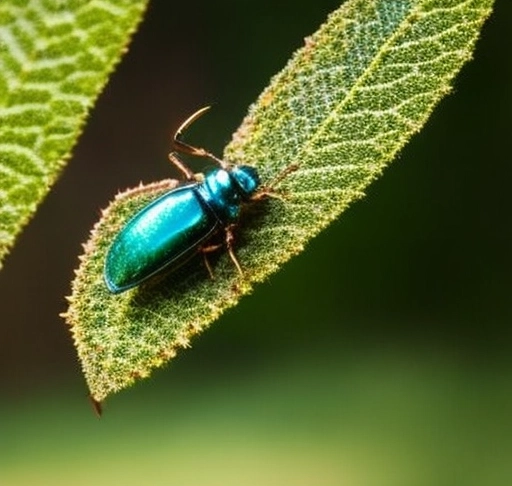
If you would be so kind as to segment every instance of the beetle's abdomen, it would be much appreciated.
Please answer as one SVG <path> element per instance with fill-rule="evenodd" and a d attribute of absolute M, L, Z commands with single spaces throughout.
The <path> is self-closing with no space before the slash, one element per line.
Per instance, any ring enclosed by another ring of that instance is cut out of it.
<path fill-rule="evenodd" d="M 197 251 L 203 241 L 209 238 L 217 228 L 218 219 L 202 200 L 195 187 L 188 185 L 171 191 L 144 208 L 131 219 L 116 237 L 111 246 L 105 263 L 105 277 L 108 288 L 115 293 L 123 291 L 140 283 L 166 267 L 178 265 Z"/>

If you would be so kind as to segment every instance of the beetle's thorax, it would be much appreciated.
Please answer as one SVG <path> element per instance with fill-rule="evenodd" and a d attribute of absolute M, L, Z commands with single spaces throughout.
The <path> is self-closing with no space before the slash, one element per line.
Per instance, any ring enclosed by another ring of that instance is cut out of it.
<path fill-rule="evenodd" d="M 215 169 L 205 175 L 204 181 L 196 188 L 206 203 L 223 223 L 233 222 L 239 217 L 241 203 L 250 198 L 257 188 L 259 184 L 259 180 L 256 175 L 251 178 L 251 173 L 244 170 L 244 166 L 235 166 L 232 170 L 220 169 L 222 168 Z"/>

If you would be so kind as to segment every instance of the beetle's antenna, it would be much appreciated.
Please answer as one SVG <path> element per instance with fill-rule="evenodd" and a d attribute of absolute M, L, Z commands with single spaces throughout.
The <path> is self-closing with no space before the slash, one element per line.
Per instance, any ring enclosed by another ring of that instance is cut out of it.
<path fill-rule="evenodd" d="M 266 185 L 259 190 L 251 199 L 254 200 L 260 200 L 266 197 L 271 197 L 279 199 L 285 199 L 274 188 L 284 179 L 291 173 L 299 169 L 299 163 L 291 163 L 286 167 Z"/>
<path fill-rule="evenodd" d="M 211 108 L 209 105 L 196 111 L 181 124 L 173 135 L 172 143 L 175 150 L 186 154 L 209 158 L 217 163 L 224 169 L 228 169 L 228 164 L 203 148 L 193 146 L 187 143 L 182 140 L 183 132 L 195 121 Z"/>

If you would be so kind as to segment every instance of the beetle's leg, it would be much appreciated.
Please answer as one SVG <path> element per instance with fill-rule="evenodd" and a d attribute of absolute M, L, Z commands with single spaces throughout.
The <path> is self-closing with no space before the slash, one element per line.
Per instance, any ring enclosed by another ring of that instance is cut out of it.
<path fill-rule="evenodd" d="M 275 199 L 285 200 L 285 197 L 274 189 L 279 183 L 291 173 L 295 171 L 299 168 L 299 163 L 291 163 L 286 167 L 268 184 L 260 189 L 251 199 L 255 201 L 268 197 L 277 198 Z"/>
<path fill-rule="evenodd" d="M 168 154 L 169 161 L 179 170 L 179 171 L 183 173 L 183 174 L 187 180 L 195 180 L 195 174 L 177 157 L 175 153 L 172 152 Z"/>
<path fill-rule="evenodd" d="M 216 251 L 224 245 L 220 244 L 216 244 L 214 245 L 204 246 L 200 248 L 199 252 L 200 251 L 203 257 L 203 260 L 209 274 L 212 280 L 214 280 L 215 279 L 213 271 L 211 266 L 207 257 L 207 254 Z"/>
<path fill-rule="evenodd" d="M 236 225 L 228 225 L 225 230 L 225 240 L 229 256 L 237 269 L 240 275 L 243 276 L 244 274 L 242 269 L 237 259 L 233 249 L 234 235 L 233 230 Z M 222 244 L 213 244 L 215 245 L 203 246 L 199 250 L 203 256 L 204 262 L 209 274 L 212 279 L 215 279 L 212 268 L 207 258 L 207 254 L 216 251 L 224 245 Z"/>
<path fill-rule="evenodd" d="M 173 140 L 172 141 L 174 149 L 183 153 L 191 155 L 209 158 L 219 164 L 223 168 L 225 169 L 229 166 L 225 162 L 203 148 L 193 146 L 187 143 L 182 140 L 183 132 L 195 121 L 203 114 L 210 109 L 209 105 L 198 110 L 186 119 L 178 128 L 173 136 Z"/>
<path fill-rule="evenodd" d="M 203 258 L 204 263 L 209 274 L 211 279 L 213 280 L 215 279 L 212 268 L 208 260 L 207 255 L 206 257 L 207 252 L 202 252 Z"/>
<path fill-rule="evenodd" d="M 233 229 L 235 225 L 228 225 L 225 230 L 226 234 L 226 242 L 228 253 L 230 257 L 237 269 L 242 278 L 244 274 L 242 269 L 234 252 L 233 246 L 234 238 Z"/>

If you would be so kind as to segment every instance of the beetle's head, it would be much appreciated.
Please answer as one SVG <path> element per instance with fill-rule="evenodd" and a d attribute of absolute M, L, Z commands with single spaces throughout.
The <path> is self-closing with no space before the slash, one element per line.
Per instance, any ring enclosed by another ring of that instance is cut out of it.
<path fill-rule="evenodd" d="M 236 165 L 231 168 L 230 173 L 233 179 L 236 183 L 240 191 L 242 198 L 246 200 L 253 196 L 260 184 L 260 179 L 256 168 L 250 166 L 244 165 Z"/>

